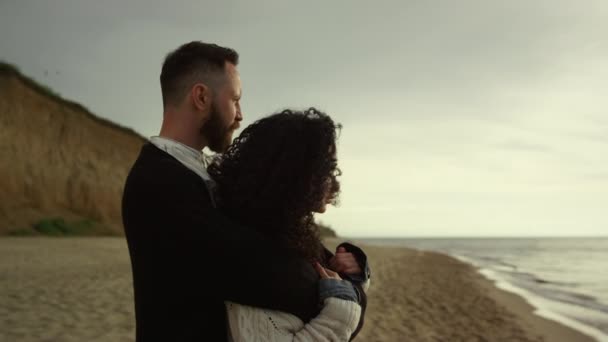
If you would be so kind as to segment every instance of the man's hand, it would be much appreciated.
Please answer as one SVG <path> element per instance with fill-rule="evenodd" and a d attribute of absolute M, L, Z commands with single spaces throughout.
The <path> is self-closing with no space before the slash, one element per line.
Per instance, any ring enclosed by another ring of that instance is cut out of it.
<path fill-rule="evenodd" d="M 330 259 L 329 264 L 332 269 L 339 273 L 349 274 L 353 275 L 362 273 L 361 269 L 352 253 L 347 252 L 343 247 L 339 247 L 336 251 L 335 256 Z"/>

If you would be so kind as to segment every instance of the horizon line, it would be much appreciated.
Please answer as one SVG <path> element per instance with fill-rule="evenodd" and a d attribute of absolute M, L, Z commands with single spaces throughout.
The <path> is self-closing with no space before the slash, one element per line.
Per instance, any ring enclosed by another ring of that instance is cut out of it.
<path fill-rule="evenodd" d="M 502 239 L 500 238 L 509 239 L 537 239 L 541 238 L 546 239 L 556 239 L 579 238 L 608 238 L 608 235 L 570 235 L 538 236 L 507 236 L 503 235 L 491 236 L 474 235 L 466 236 L 448 236 L 450 235 L 442 236 L 414 236 L 416 235 L 408 236 L 341 236 L 339 235 L 334 238 L 368 239 Z"/>

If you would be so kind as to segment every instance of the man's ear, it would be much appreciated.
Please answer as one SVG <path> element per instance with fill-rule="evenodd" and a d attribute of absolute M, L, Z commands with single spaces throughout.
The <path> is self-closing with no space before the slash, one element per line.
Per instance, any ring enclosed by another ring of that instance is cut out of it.
<path fill-rule="evenodd" d="M 200 83 L 193 85 L 191 92 L 192 102 L 194 107 L 200 111 L 206 111 L 209 107 L 211 103 L 211 89 L 207 85 Z"/>

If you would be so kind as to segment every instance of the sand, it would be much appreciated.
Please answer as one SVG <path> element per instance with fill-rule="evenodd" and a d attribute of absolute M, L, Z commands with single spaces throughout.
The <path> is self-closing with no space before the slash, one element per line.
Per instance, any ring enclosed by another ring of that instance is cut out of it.
<path fill-rule="evenodd" d="M 134 318 L 130 266 L 125 240 L 120 238 L 0 238 L 0 341 L 134 341 Z M 365 326 L 356 341 L 539 341 L 562 342 L 592 341 L 592 339 L 557 323 L 533 315 L 532 308 L 522 298 L 498 289 L 470 265 L 441 254 L 402 248 L 366 247 L 373 273 Z M 329 241 L 328 246 L 335 245 L 335 241 Z"/>
<path fill-rule="evenodd" d="M 131 270 L 126 242 L 123 238 L 0 238 L 0 341 L 14 342 L 21 341 L 134 341 L 134 315 Z"/>

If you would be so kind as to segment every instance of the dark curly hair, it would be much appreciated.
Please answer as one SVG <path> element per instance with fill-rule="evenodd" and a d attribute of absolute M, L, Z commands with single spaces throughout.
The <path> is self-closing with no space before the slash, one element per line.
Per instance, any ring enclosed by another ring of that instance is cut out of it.
<path fill-rule="evenodd" d="M 310 260 L 321 260 L 322 247 L 317 226 L 313 219 L 313 212 L 319 209 L 326 202 L 335 204 L 340 190 L 339 182 L 335 178 L 341 173 L 337 166 L 336 151 L 337 132 L 342 128 L 327 115 L 313 107 L 304 111 L 286 110 L 261 119 L 244 129 L 224 154 L 217 155 L 208 168 L 209 173 L 217 183 L 217 197 L 220 210 L 240 223 L 252 227 L 270 238 L 286 245 Z"/>

